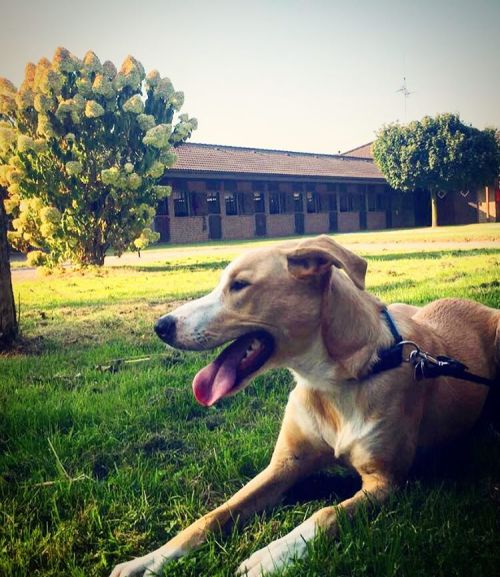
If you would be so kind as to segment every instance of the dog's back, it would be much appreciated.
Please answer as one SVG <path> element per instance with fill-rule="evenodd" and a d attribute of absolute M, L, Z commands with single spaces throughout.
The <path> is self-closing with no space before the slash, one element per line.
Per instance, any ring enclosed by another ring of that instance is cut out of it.
<path fill-rule="evenodd" d="M 459 360 L 468 366 L 470 371 L 478 373 L 491 379 L 497 378 L 500 365 L 500 311 L 469 300 L 461 299 L 445 298 L 433 302 L 417 311 L 412 318 L 417 322 L 432 328 L 442 341 L 449 355 Z"/>
<path fill-rule="evenodd" d="M 435 301 L 415 311 L 412 317 L 414 332 L 410 337 L 424 350 L 434 355 L 444 355 L 456 359 L 465 364 L 470 372 L 494 381 L 499 385 L 500 369 L 500 311 L 469 300 L 448 298 Z M 472 427 L 477 420 L 482 410 L 489 392 L 489 387 L 452 377 L 441 377 L 440 379 L 422 382 L 421 386 L 426 387 L 426 406 L 421 425 L 420 444 L 425 445 L 450 440 L 462 431 Z"/>

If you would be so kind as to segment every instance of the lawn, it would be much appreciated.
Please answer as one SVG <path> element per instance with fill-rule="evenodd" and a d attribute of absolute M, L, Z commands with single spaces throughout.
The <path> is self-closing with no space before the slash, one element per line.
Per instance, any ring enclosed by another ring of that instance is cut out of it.
<path fill-rule="evenodd" d="M 154 320 L 182 300 L 198 296 L 212 288 L 231 254 L 224 251 L 167 260 L 163 258 L 137 267 L 109 267 L 97 272 L 68 272 L 15 282 L 16 299 L 21 303 L 22 343 L 14 353 L 0 358 L 0 575 L 7 577 L 42 576 L 105 577 L 115 563 L 148 552 L 227 498 L 268 463 L 292 380 L 286 371 L 277 371 L 259 379 L 243 392 L 209 409 L 198 406 L 189 387 L 193 376 L 212 354 L 167 352 L 151 330 Z M 311 547 L 309 558 L 296 564 L 286 576 L 495 576 L 499 574 L 500 438 L 490 429 L 482 430 L 461 445 L 428 457 L 417 466 L 409 483 L 400 489 L 376 516 L 362 511 L 351 523 L 344 522 L 336 542 L 321 536 Z M 338 239 L 355 249 L 358 242 L 369 263 L 367 288 L 388 303 L 398 301 L 423 304 L 441 296 L 463 296 L 500 309 L 500 247 L 455 249 L 440 243 L 475 240 L 500 240 L 500 230 L 496 226 L 466 227 L 440 234 L 438 250 L 431 241 L 423 251 L 406 246 L 404 233 L 395 240 L 392 231 L 367 235 L 342 235 Z M 283 504 L 254 518 L 244 529 L 234 529 L 224 539 L 215 534 L 200 550 L 166 567 L 163 576 L 229 576 L 251 552 L 293 528 L 319 507 L 345 496 L 356 488 L 357 480 L 346 470 L 317 475 L 312 482 L 292 490 Z M 138 358 L 149 355 L 147 362 L 115 363 L 115 359 Z"/>

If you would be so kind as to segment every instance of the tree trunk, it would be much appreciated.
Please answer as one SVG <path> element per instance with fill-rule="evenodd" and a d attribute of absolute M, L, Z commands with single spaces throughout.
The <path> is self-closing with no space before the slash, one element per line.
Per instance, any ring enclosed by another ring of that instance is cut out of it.
<path fill-rule="evenodd" d="M 8 349 L 12 344 L 18 333 L 18 329 L 13 291 L 12 286 L 9 253 L 9 247 L 7 239 L 7 231 L 8 221 L 4 206 L 2 191 L 0 189 L 0 351 Z"/>
<path fill-rule="evenodd" d="M 431 188 L 430 193 L 431 197 L 431 201 L 432 227 L 437 227 L 438 225 L 438 213 L 437 194 L 435 190 Z"/>
<path fill-rule="evenodd" d="M 79 259 L 79 264 L 85 266 L 103 266 L 105 253 L 103 247 L 91 247 L 93 248 L 84 251 Z"/>
<path fill-rule="evenodd" d="M 106 247 L 102 239 L 102 234 L 100 230 L 96 225 L 88 239 L 82 243 L 81 249 L 77 257 L 79 264 L 85 266 L 103 266 L 106 251 Z"/>

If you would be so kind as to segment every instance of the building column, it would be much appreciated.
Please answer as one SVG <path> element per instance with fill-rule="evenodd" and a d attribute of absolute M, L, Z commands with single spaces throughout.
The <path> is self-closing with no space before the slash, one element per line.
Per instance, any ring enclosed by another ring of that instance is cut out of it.
<path fill-rule="evenodd" d="M 270 215 L 270 199 L 268 182 L 264 182 L 264 188 L 263 192 L 264 196 L 264 211 L 266 215 Z"/>
<path fill-rule="evenodd" d="M 225 184 L 224 180 L 221 180 L 220 193 L 220 213 L 221 217 L 227 217 L 226 212 L 225 191 Z"/>

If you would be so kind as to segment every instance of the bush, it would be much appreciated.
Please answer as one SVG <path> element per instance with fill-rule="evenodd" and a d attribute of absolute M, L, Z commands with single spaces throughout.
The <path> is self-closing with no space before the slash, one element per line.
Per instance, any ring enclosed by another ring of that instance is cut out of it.
<path fill-rule="evenodd" d="M 6 209 L 12 217 L 13 230 L 8 237 L 12 245 L 23 252 L 44 250 L 47 264 L 54 264 L 68 259 L 81 264 L 103 264 L 106 251 L 111 248 L 118 255 L 129 249 L 138 250 L 159 239 L 150 227 L 158 201 L 171 191 L 168 187 L 157 185 L 165 172 L 175 161 L 174 148 L 188 138 L 197 125 L 196 120 L 179 112 L 184 100 L 183 93 L 175 91 L 170 80 L 153 71 L 146 75 L 143 65 L 131 56 L 127 57 L 119 70 L 109 61 L 102 63 L 93 52 L 88 52 L 81 61 L 64 48 L 58 48 L 51 62 L 43 57 L 36 65 L 28 63 L 24 81 L 18 90 L 6 79 L 0 79 L 0 185 L 8 189 Z"/>

